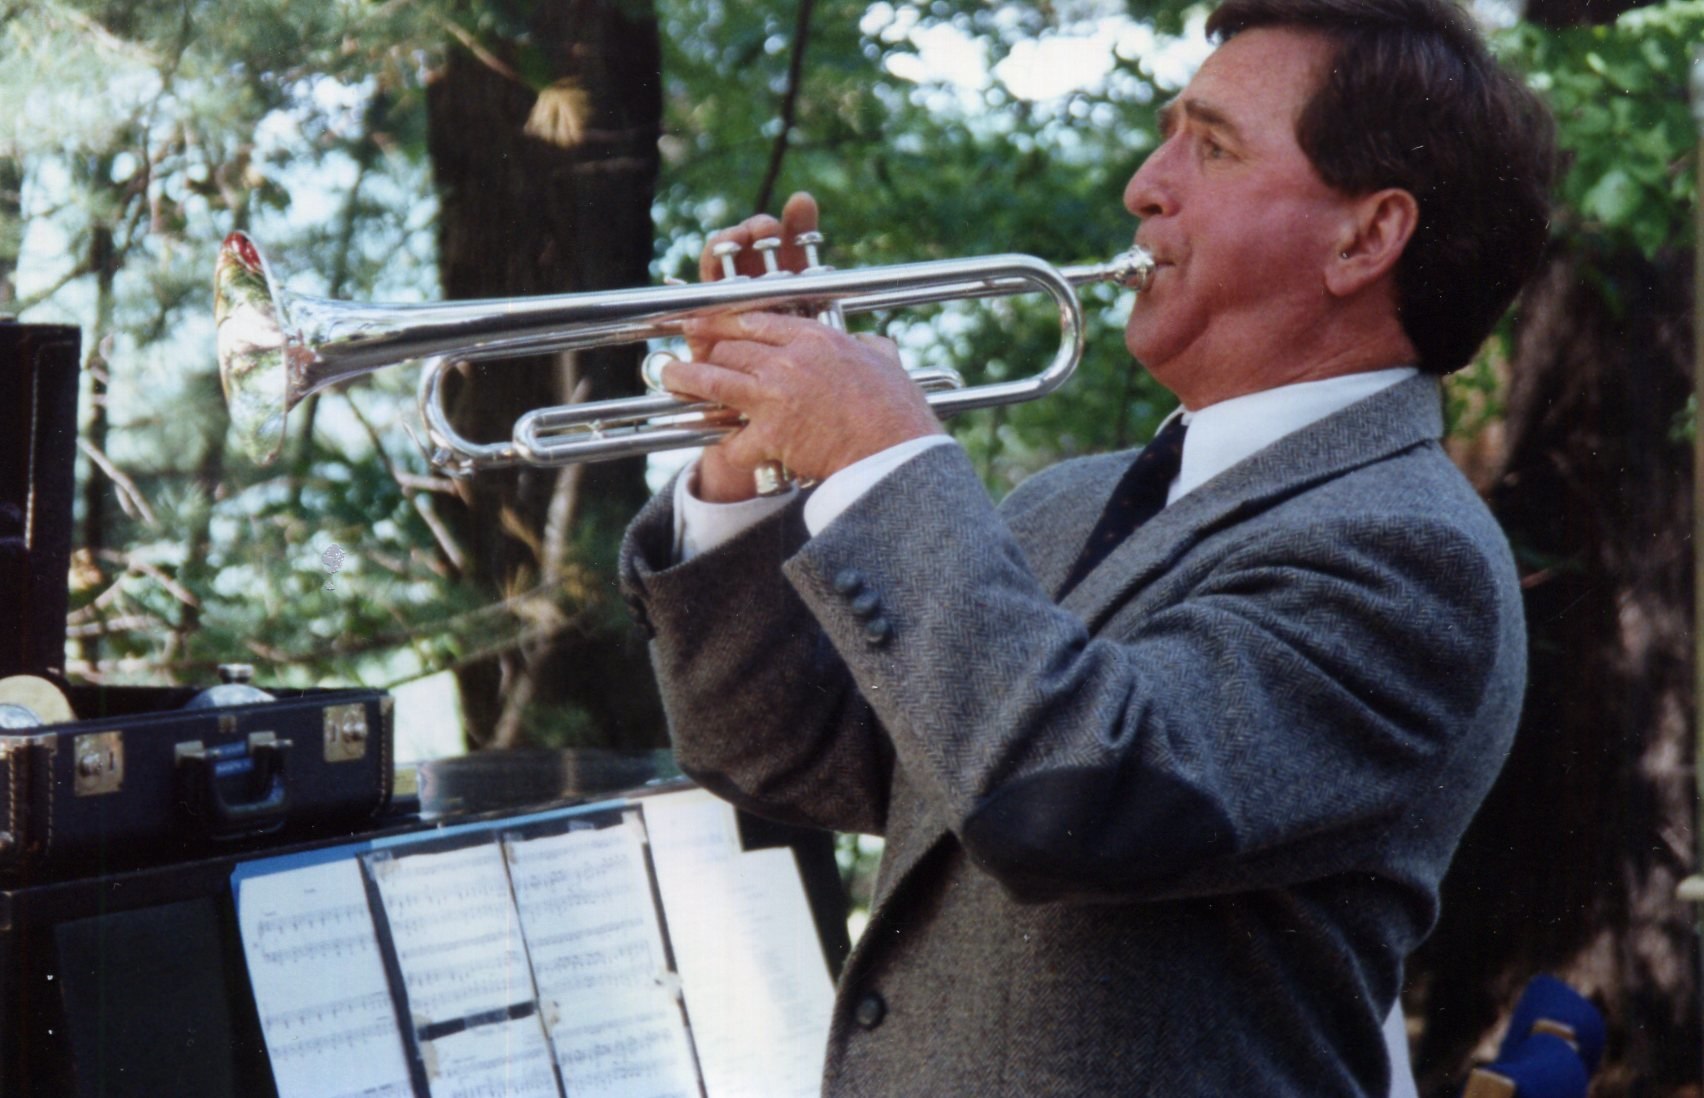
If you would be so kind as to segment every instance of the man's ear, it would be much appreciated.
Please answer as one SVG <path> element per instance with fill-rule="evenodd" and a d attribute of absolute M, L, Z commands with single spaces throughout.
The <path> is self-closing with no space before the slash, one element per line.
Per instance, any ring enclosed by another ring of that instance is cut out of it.
<path fill-rule="evenodd" d="M 1348 297 L 1392 271 L 1414 233 L 1418 218 L 1418 204 L 1412 194 L 1401 188 L 1388 188 L 1360 197 L 1349 206 L 1337 254 L 1327 266 L 1326 289 L 1335 296 Z"/>

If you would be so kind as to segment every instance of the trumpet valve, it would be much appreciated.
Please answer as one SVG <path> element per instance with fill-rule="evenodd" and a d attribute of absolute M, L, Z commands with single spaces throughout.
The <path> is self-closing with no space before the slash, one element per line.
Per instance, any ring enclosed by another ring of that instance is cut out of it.
<path fill-rule="evenodd" d="M 735 263 L 735 258 L 742 250 L 741 246 L 735 241 L 723 241 L 712 246 L 711 251 L 712 256 L 720 260 L 723 270 L 723 279 L 735 279 L 739 277 Z"/>
<path fill-rule="evenodd" d="M 812 230 L 797 235 L 794 241 L 796 246 L 804 250 L 807 262 L 806 271 L 811 272 L 830 269 L 822 266 L 819 260 L 818 247 L 825 241 L 822 232 Z"/>
<path fill-rule="evenodd" d="M 826 239 L 820 231 L 810 230 L 794 237 L 794 244 L 804 251 L 806 259 L 804 274 L 826 273 L 834 269 L 821 263 L 818 249 Z M 820 323 L 840 331 L 846 331 L 844 314 L 837 300 L 822 303 L 822 308 L 808 308 L 804 310 L 808 315 L 813 315 Z"/>
<path fill-rule="evenodd" d="M 662 376 L 664 370 L 668 364 L 678 360 L 678 356 L 668 351 L 655 351 L 646 355 L 641 364 L 641 378 L 648 391 L 655 394 L 667 393 Z"/>
<path fill-rule="evenodd" d="M 774 275 L 785 273 L 780 270 L 776 254 L 783 241 L 778 237 L 766 237 L 753 242 L 753 248 L 759 252 L 765 267 L 764 275 Z"/>

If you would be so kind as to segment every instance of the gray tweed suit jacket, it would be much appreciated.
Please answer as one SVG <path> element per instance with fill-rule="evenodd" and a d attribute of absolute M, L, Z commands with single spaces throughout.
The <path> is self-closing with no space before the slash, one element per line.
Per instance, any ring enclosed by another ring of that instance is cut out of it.
<path fill-rule="evenodd" d="M 996 510 L 957 447 L 933 448 L 889 476 L 813 539 L 792 507 L 701 558 L 673 566 L 668 491 L 637 517 L 623 549 L 622 579 L 651 644 L 681 766 L 740 806 L 782 819 L 887 836 L 870 922 L 841 976 L 823 1083 L 829 1095 L 1381 1095 L 1389 1084 L 1380 1024 L 1399 991 L 1403 959 L 1435 922 L 1440 877 L 1512 740 L 1526 673 L 1524 627 L 1515 569 L 1501 531 L 1438 445 L 1442 422 L 1436 382 L 1419 376 L 1274 443 L 1166 508 L 1057 604 L 1053 596 L 1131 455 L 1072 460 L 1029 479 Z"/>

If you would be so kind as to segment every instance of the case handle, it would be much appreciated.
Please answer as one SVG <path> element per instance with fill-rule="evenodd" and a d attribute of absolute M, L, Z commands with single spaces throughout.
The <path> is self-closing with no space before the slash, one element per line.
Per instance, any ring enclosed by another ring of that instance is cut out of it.
<path fill-rule="evenodd" d="M 176 754 L 180 777 L 185 786 L 184 800 L 212 838 L 231 839 L 270 833 L 284 826 L 289 810 L 289 789 L 283 761 L 292 741 L 278 739 L 272 732 L 252 733 L 246 743 L 207 748 L 199 741 L 178 744 Z"/>

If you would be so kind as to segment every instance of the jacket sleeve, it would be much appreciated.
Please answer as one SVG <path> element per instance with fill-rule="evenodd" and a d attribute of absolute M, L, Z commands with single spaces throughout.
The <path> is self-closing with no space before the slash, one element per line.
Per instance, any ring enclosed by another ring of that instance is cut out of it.
<path fill-rule="evenodd" d="M 1485 705 L 1502 707 L 1492 725 L 1509 725 L 1507 689 L 1486 690 L 1494 663 L 1507 656 L 1517 603 L 1480 544 L 1459 528 L 1394 512 L 1251 525 L 1239 544 L 1196 575 L 1167 578 L 1175 593 L 1091 636 L 1078 616 L 1054 606 L 963 460 L 946 454 L 910 464 L 801 549 L 785 570 L 875 710 L 910 781 L 934 802 L 973 858 L 1022 900 L 1152 899 L 1274 886 L 1380 866 L 1379 849 L 1396 827 L 1411 828 L 1429 799 L 1458 795 L 1440 787 Z M 866 603 L 855 609 L 833 577 L 857 572 Z"/>
<path fill-rule="evenodd" d="M 728 543 L 682 564 L 674 564 L 672 490 L 664 489 L 634 519 L 623 542 L 620 571 L 625 596 L 642 629 L 651 635 L 651 653 L 679 766 L 709 790 L 754 813 L 792 823 L 879 834 L 884 827 L 893 753 L 853 684 L 844 663 L 781 571 L 782 562 L 807 540 L 799 503 L 766 518 Z"/>

